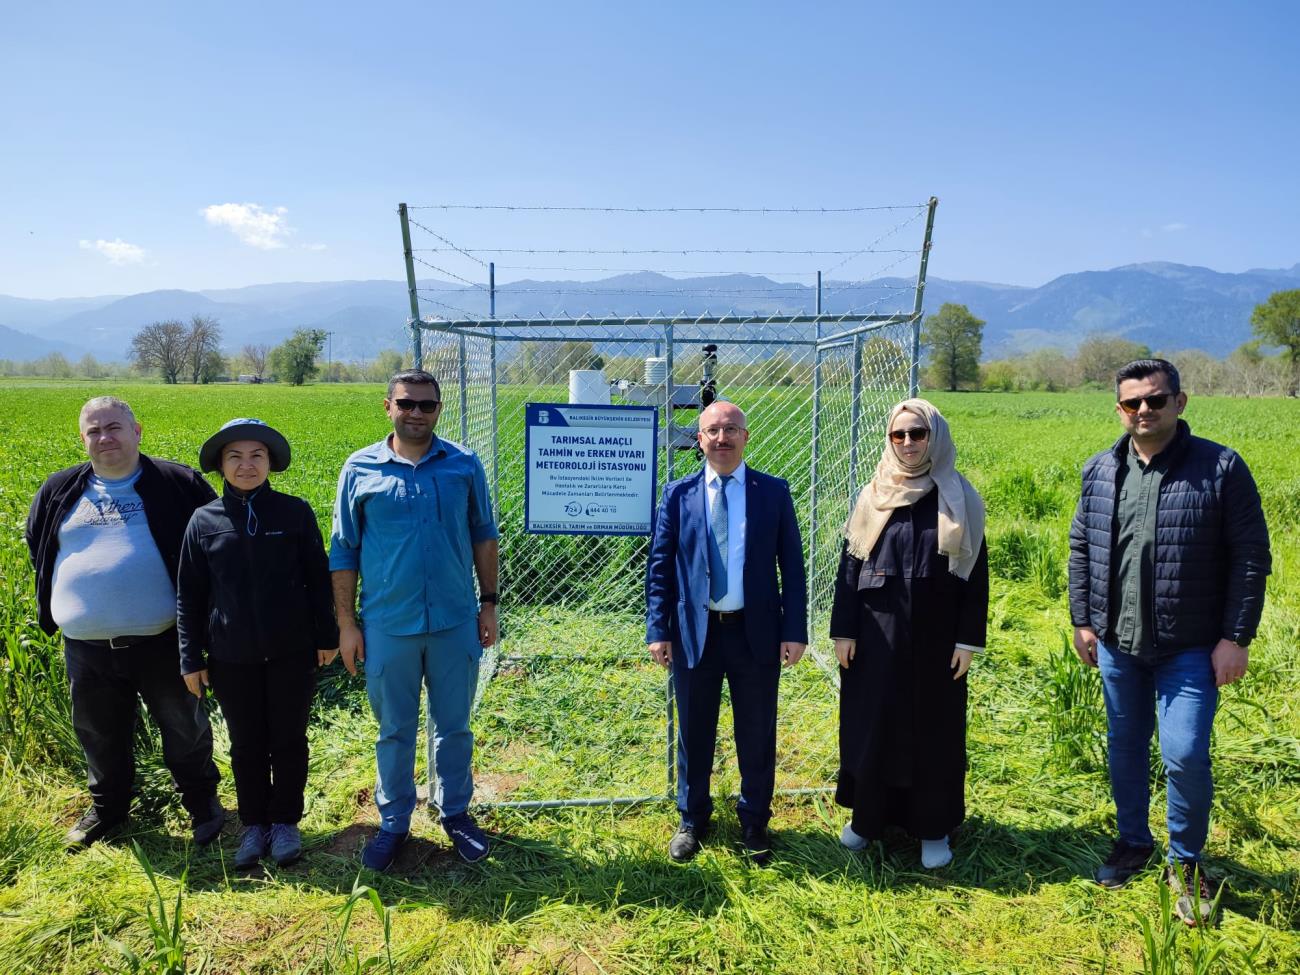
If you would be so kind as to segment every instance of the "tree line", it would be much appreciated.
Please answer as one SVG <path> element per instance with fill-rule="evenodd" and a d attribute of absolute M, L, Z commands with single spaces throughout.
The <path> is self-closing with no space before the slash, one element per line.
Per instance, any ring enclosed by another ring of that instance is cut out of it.
<path fill-rule="evenodd" d="M 202 384 L 239 378 L 256 382 L 275 380 L 296 385 L 315 379 L 325 382 L 384 382 L 403 367 L 403 354 L 393 349 L 382 350 L 373 360 L 321 363 L 320 358 L 327 336 L 325 330 L 300 328 L 279 345 L 248 343 L 234 354 L 221 351 L 222 330 L 216 318 L 195 315 L 186 323 L 173 319 L 151 323 L 134 334 L 125 362 L 101 361 L 89 352 L 74 361 L 61 352 L 53 352 L 33 360 L 23 361 L 0 359 L 0 376 L 104 380 L 159 376 L 167 385 L 183 382 Z"/>
<path fill-rule="evenodd" d="M 1085 337 L 1072 354 L 1058 349 L 1044 348 L 988 362 L 982 361 L 983 322 L 961 304 L 948 303 L 924 320 L 921 339 L 926 358 L 925 386 L 939 390 L 978 389 L 993 391 L 1054 391 L 1112 385 L 1115 371 L 1127 362 L 1156 354 L 1149 346 L 1113 334 L 1093 333 Z M 1161 356 L 1177 363 L 1186 385 L 1200 394 L 1296 396 L 1300 382 L 1300 289 L 1276 292 L 1253 310 L 1251 321 L 1254 337 L 1222 360 L 1200 350 L 1159 350 Z"/>
<path fill-rule="evenodd" d="M 1202 394 L 1295 396 L 1300 389 L 1300 289 L 1276 292 L 1252 311 L 1253 338 L 1222 359 L 1198 350 L 1158 350 L 1111 333 L 1088 334 L 1072 353 L 1047 347 L 991 361 L 982 360 L 983 322 L 961 304 L 947 303 L 923 320 L 921 339 L 925 362 L 923 385 L 928 389 L 1006 391 L 1056 391 L 1110 386 L 1116 370 L 1127 362 L 1159 353 L 1177 363 L 1188 387 Z M 247 344 L 235 355 L 221 352 L 221 324 L 210 316 L 194 315 L 187 324 L 175 319 L 147 324 L 132 338 L 128 365 L 101 362 L 88 353 L 74 363 L 58 351 L 29 362 L 0 361 L 0 375 L 98 379 L 126 377 L 130 372 L 160 375 L 165 383 L 206 383 L 236 375 L 260 382 L 272 378 L 298 386 L 317 378 L 327 382 L 384 381 L 405 364 L 402 352 L 385 350 L 373 361 L 319 363 L 327 332 L 301 327 L 279 345 Z M 524 342 L 501 364 L 499 379 L 503 383 L 548 385 L 565 384 L 570 369 L 603 369 L 609 381 L 643 379 L 644 357 L 633 355 L 604 355 L 590 341 Z M 721 361 L 715 369 L 719 387 L 753 385 L 788 386 L 812 383 L 813 359 L 802 350 L 784 350 L 744 363 Z M 881 336 L 869 336 L 863 345 L 864 379 L 877 388 L 892 388 L 907 383 L 910 356 L 903 344 Z M 447 343 L 429 351 L 425 366 L 450 380 L 458 372 L 458 349 Z M 847 362 L 832 357 L 822 363 L 822 380 L 834 383 L 846 380 Z M 698 356 L 677 356 L 678 375 L 695 376 L 699 371 Z"/>

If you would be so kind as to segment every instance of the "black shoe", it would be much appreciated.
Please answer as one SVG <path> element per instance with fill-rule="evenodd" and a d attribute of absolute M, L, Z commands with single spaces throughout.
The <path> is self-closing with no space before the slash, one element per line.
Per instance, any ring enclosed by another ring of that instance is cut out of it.
<path fill-rule="evenodd" d="M 207 845 L 214 841 L 220 834 L 226 820 L 226 812 L 217 796 L 213 795 L 207 804 L 206 808 L 200 812 L 192 814 L 192 836 L 195 844 L 201 846 Z"/>
<path fill-rule="evenodd" d="M 1211 921 L 1215 906 L 1209 890 L 1209 885 L 1200 864 L 1196 862 L 1181 862 L 1167 865 L 1164 879 L 1176 897 L 1174 908 L 1175 915 L 1187 925 L 1193 927 L 1206 924 Z"/>
<path fill-rule="evenodd" d="M 742 844 L 750 861 L 757 866 L 764 866 L 771 862 L 772 856 L 771 844 L 768 831 L 765 825 L 756 824 L 742 826 Z"/>
<path fill-rule="evenodd" d="M 65 835 L 65 846 L 71 850 L 84 849 L 114 832 L 126 823 L 126 816 L 117 819 L 101 818 L 101 812 L 93 805 L 82 815 L 78 821 Z"/>
<path fill-rule="evenodd" d="M 706 832 L 705 828 L 682 825 L 673 836 L 669 846 L 669 854 L 672 860 L 679 862 L 685 862 L 694 858 L 701 849 L 701 841 Z"/>
<path fill-rule="evenodd" d="M 1146 867 L 1154 851 L 1154 847 L 1140 847 L 1131 845 L 1118 838 L 1104 863 L 1098 867 L 1094 874 L 1094 882 L 1109 889 L 1117 889 L 1126 885 L 1132 878 Z"/>

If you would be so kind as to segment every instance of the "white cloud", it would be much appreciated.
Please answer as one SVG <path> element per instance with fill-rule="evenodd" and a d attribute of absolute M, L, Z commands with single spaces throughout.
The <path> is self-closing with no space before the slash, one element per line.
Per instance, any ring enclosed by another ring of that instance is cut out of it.
<path fill-rule="evenodd" d="M 312 243 L 310 244 L 303 245 L 304 249 L 317 252 L 328 250 L 328 245 L 321 243 Z"/>
<path fill-rule="evenodd" d="M 1162 231 L 1168 233 L 1176 232 L 1188 229 L 1188 225 L 1181 222 L 1171 222 L 1162 226 Z"/>
<path fill-rule="evenodd" d="M 208 206 L 201 211 L 208 223 L 231 230 L 241 242 L 253 247 L 267 250 L 286 247 L 285 239 L 294 232 L 287 222 L 287 207 L 278 207 L 268 210 L 255 203 L 227 203 Z"/>
<path fill-rule="evenodd" d="M 122 266 L 142 263 L 147 253 L 143 248 L 117 238 L 111 240 L 98 239 L 93 241 L 83 239 L 79 241 L 79 248 L 87 250 L 94 250 L 100 253 L 112 264 L 116 266 Z"/>

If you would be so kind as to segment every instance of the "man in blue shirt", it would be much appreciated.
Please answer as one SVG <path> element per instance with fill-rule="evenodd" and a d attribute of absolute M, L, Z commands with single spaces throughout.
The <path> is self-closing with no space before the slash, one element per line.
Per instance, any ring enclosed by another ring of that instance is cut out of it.
<path fill-rule="evenodd" d="M 330 559 L 343 662 L 351 674 L 362 661 L 371 705 L 379 724 L 375 797 L 382 828 L 363 851 L 362 865 L 381 872 L 390 866 L 408 835 L 416 798 L 414 768 L 422 683 L 427 689 L 430 804 L 439 807 L 443 826 L 461 858 L 473 863 L 488 855 L 488 839 L 467 812 L 473 789 L 471 768 L 473 737 L 468 726 L 482 650 L 497 641 L 497 533 L 483 465 L 472 451 L 433 433 L 442 409 L 439 383 L 430 373 L 415 369 L 392 377 L 383 406 L 394 427 L 390 436 L 353 454 L 341 470 L 333 519 Z M 359 575 L 361 624 L 355 615 Z"/>

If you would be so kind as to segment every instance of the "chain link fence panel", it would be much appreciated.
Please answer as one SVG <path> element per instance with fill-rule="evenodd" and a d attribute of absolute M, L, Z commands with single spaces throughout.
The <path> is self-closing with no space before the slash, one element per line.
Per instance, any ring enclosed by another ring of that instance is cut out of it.
<path fill-rule="evenodd" d="M 778 720 L 778 790 L 823 789 L 833 781 L 837 764 L 837 668 L 826 631 L 843 528 L 853 493 L 873 473 L 883 442 L 883 421 L 890 406 L 908 394 L 912 368 L 913 326 L 907 319 L 882 324 L 811 319 L 792 322 L 626 324 L 626 320 L 420 324 L 423 363 L 440 381 L 445 405 L 438 432 L 475 450 L 486 467 L 500 530 L 501 640 L 483 659 L 476 713 L 478 802 L 544 806 L 660 799 L 672 794 L 674 719 L 668 675 L 648 658 L 644 638 L 644 579 L 649 537 L 529 534 L 525 530 L 525 403 L 568 403 L 570 369 L 602 369 L 614 403 L 659 406 L 656 500 L 667 482 L 700 471 L 702 460 L 691 446 L 707 365 L 718 395 L 745 410 L 750 434 L 745 463 L 789 481 L 802 532 L 809 587 L 810 655 L 782 674 Z M 735 794 L 739 785 L 726 691 L 715 766 L 715 795 Z M 677 387 L 676 408 L 667 408 L 669 390 Z"/>

